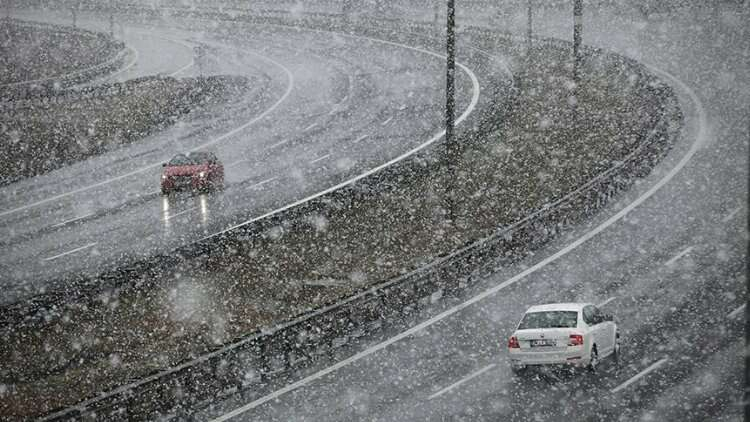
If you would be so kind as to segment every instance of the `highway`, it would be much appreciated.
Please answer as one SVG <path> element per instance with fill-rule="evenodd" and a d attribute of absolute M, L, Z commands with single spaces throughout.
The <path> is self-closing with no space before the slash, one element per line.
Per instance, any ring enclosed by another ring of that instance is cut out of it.
<path fill-rule="evenodd" d="M 133 52 L 122 71 L 107 79 L 117 80 L 156 74 L 183 76 L 226 74 L 245 76 L 250 82 L 250 90 L 221 107 L 198 110 L 168 129 L 132 145 L 45 174 L 0 188 L 0 249 L 0 269 L 4 273 L 2 304 L 11 304 L 42 292 L 63 288 L 54 281 L 71 274 L 93 274 L 139 258 L 164 253 L 349 182 L 442 137 L 444 69 L 440 53 L 395 43 L 330 33 L 257 25 L 239 34 L 220 33 L 195 23 L 189 31 L 171 23 L 151 27 L 122 22 L 116 32 Z M 200 149 L 214 151 L 226 166 L 226 189 L 217 193 L 164 197 L 158 192 L 161 164 L 177 153 Z M 462 120 L 490 101 L 481 91 L 496 75 L 476 75 L 470 65 L 460 65 L 457 77 L 457 109 Z M 83 15 L 78 20 L 82 27 L 103 30 L 102 21 Z M 18 18 L 65 22 L 51 12 L 38 17 L 24 11 Z M 192 55 L 196 45 L 207 46 L 210 56 L 205 64 Z"/>
<path fill-rule="evenodd" d="M 747 72 L 750 44 L 746 23 L 750 17 L 747 7 L 727 5 L 711 18 L 720 20 L 720 26 L 695 9 L 643 16 L 634 8 L 605 8 L 586 15 L 585 42 L 627 55 L 646 64 L 677 92 L 686 119 L 679 141 L 653 172 L 587 222 L 575 226 L 531 256 L 508 268 L 490 264 L 475 271 L 481 282 L 462 297 L 446 299 L 412 327 L 363 340 L 356 350 L 343 354 L 326 368 L 292 375 L 288 381 L 259 392 L 250 391 L 216 401 L 196 415 L 196 420 L 331 421 L 372 420 L 393 421 L 438 420 L 473 421 L 526 420 L 629 421 L 741 421 L 747 254 L 748 147 L 750 142 L 750 80 Z M 533 304 L 570 301 L 597 302 L 616 317 L 623 338 L 621 365 L 604 361 L 596 373 L 568 374 L 545 372 L 515 378 L 508 368 L 506 342 L 525 309 Z M 567 11 L 547 10 L 534 17 L 545 35 L 567 39 L 571 31 Z"/>

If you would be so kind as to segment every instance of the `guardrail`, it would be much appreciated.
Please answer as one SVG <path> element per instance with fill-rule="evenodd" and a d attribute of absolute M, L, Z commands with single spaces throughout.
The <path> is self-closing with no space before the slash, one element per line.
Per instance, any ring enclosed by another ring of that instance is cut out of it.
<path fill-rule="evenodd" d="M 573 222 L 591 215 L 604 205 L 614 194 L 630 185 L 634 179 L 646 174 L 667 150 L 674 135 L 673 121 L 681 119 L 675 95 L 667 85 L 654 85 L 662 104 L 656 108 L 654 118 L 642 131 L 640 144 L 624 160 L 558 200 L 507 227 L 500 228 L 489 236 L 471 243 L 416 270 L 362 291 L 344 300 L 300 316 L 280 325 L 248 335 L 198 358 L 169 369 L 157 372 L 143 379 L 48 416 L 47 421 L 77 417 L 95 412 L 98 418 L 110 420 L 150 419 L 156 414 L 180 414 L 183 410 L 197 407 L 217 397 L 245 390 L 261 381 L 270 381 L 306 371 L 330 361 L 334 353 L 363 336 L 376 334 L 396 325 L 413 321 L 432 304 L 449 295 L 454 295 L 473 285 L 472 271 L 490 258 L 513 262 L 543 244 Z M 213 244 L 230 243 L 251 235 L 258 226 L 242 228 L 222 236 L 211 244 L 190 245 L 178 251 L 186 260 L 211 250 Z M 629 59 L 590 49 L 589 54 L 606 54 L 618 63 L 624 64 L 639 72 L 649 74 L 643 66 Z M 477 28 L 465 28 L 466 32 L 511 42 L 508 36 Z M 154 270 L 154 264 L 144 263 L 141 267 L 128 270 L 141 276 Z M 340 196 L 356 194 L 361 187 L 356 186 L 336 194 Z M 537 40 L 552 46 L 569 44 L 558 40 Z"/>

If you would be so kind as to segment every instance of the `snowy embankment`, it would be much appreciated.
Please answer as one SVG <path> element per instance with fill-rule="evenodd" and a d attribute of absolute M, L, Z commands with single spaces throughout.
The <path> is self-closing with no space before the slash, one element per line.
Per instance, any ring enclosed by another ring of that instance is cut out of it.
<path fill-rule="evenodd" d="M 247 91 L 250 84 L 246 78 L 227 76 L 178 79 L 165 77 L 143 78 L 122 83 L 102 85 L 75 90 L 61 90 L 0 106 L 2 113 L 0 124 L 4 130 L 0 135 L 0 160 L 8 164 L 0 169 L 0 187 L 23 178 L 36 176 L 138 141 L 173 124 L 192 110 L 218 105 Z"/>
<path fill-rule="evenodd" d="M 59 25 L 32 23 L 3 17 L 0 21 L 0 77 L 0 96 L 4 98 L 60 88 L 72 84 L 87 82 L 99 76 L 106 74 L 122 65 L 125 54 L 125 44 L 105 34 Z"/>
<path fill-rule="evenodd" d="M 2 412 L 27 417 L 71 405 L 134 379 L 141 379 L 164 368 L 176 368 L 122 390 L 131 393 L 158 387 L 162 400 L 129 402 L 120 394 L 105 395 L 90 402 L 90 408 L 125 406 L 133 419 L 199 400 L 322 361 L 326 355 L 364 335 L 375 335 L 386 327 L 408 321 L 442 297 L 472 283 L 465 276 L 488 256 L 504 255 L 514 260 L 551 238 L 568 224 L 587 217 L 621 189 L 646 172 L 661 158 L 681 117 L 672 91 L 635 62 L 591 50 L 578 83 L 573 82 L 566 43 L 539 42 L 530 56 L 511 38 L 480 30 L 466 31 L 466 43 L 507 55 L 512 62 L 516 88 L 507 109 L 487 110 L 460 133 L 463 148 L 450 167 L 437 148 L 396 168 L 282 216 L 181 251 L 187 258 L 169 257 L 136 275 L 136 284 L 124 282 L 91 300 L 74 301 L 6 334 L 15 351 L 25 350 L 22 357 L 2 348 L 3 359 L 10 363 L 6 375 L 18 381 L 8 393 L 14 408 Z M 364 32 L 399 36 L 371 28 Z M 54 360 L 43 349 L 53 344 Z M 445 191 L 454 191 L 452 202 Z"/>

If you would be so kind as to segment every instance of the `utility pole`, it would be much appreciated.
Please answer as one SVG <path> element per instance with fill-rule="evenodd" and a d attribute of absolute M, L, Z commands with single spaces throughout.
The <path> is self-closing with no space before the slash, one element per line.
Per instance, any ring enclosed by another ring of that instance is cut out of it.
<path fill-rule="evenodd" d="M 581 48 L 582 38 L 583 5 L 581 0 L 574 0 L 573 16 L 574 18 L 573 46 L 574 64 L 574 81 L 578 84 L 580 76 L 580 69 L 582 58 Z"/>
<path fill-rule="evenodd" d="M 530 54 L 532 43 L 532 0 L 528 0 L 527 3 L 527 56 Z"/>
<path fill-rule="evenodd" d="M 453 182 L 455 178 L 455 162 L 457 154 L 457 147 L 454 135 L 455 96 L 455 0 L 447 0 L 447 11 L 446 15 L 447 31 L 446 43 L 447 47 L 446 97 L 445 130 L 446 157 L 449 181 L 447 185 L 447 206 L 448 218 L 452 223 L 455 219 L 454 210 L 454 201 Z"/>
<path fill-rule="evenodd" d="M 73 2 L 72 5 L 72 25 L 75 29 L 77 25 L 77 10 L 78 6 L 77 2 Z"/>
<path fill-rule="evenodd" d="M 109 32 L 111 37 L 114 37 L 114 0 L 110 0 L 110 4 L 109 25 Z"/>

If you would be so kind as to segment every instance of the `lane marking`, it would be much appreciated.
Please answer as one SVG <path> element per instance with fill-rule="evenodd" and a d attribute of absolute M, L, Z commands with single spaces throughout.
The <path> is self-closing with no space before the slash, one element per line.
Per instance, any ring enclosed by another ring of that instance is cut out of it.
<path fill-rule="evenodd" d="M 164 221 L 166 221 L 178 216 L 194 210 L 198 208 L 199 207 L 195 206 L 174 214 L 169 215 L 164 218 Z"/>
<path fill-rule="evenodd" d="M 169 74 L 166 76 L 174 77 L 187 70 L 195 65 L 194 44 L 189 44 L 175 38 L 167 37 L 145 34 L 140 31 L 141 35 L 152 36 L 166 40 L 182 46 L 190 50 L 190 61 L 188 64 Z"/>
<path fill-rule="evenodd" d="M 726 318 L 733 319 L 736 317 L 745 310 L 746 306 L 746 304 L 744 304 L 739 307 L 731 312 L 726 316 L 728 317 Z"/>
<path fill-rule="evenodd" d="M 107 75 L 103 75 L 101 79 L 98 80 L 101 82 L 114 80 L 113 79 L 117 76 L 127 71 L 137 64 L 138 60 L 139 62 L 140 55 L 138 50 L 130 46 L 125 48 L 128 49 L 133 53 L 133 60 L 125 66 L 117 71 L 111 74 Z"/>
<path fill-rule="evenodd" d="M 723 218 L 721 219 L 722 223 L 726 223 L 730 221 L 733 218 L 741 211 L 742 207 L 743 206 L 739 206 L 734 209 L 727 215 Z"/>
<path fill-rule="evenodd" d="M 355 144 L 367 138 L 368 138 L 369 135 L 365 134 L 354 140 L 353 143 L 355 143 Z"/>
<path fill-rule="evenodd" d="M 315 163 L 326 159 L 329 158 L 331 154 L 330 153 L 323 156 L 317 158 L 311 161 L 310 160 L 310 164 L 314 164 Z"/>
<path fill-rule="evenodd" d="M 267 179 L 250 186 L 246 189 L 251 189 L 259 187 L 263 185 L 271 182 L 278 179 L 278 177 L 274 177 Z"/>
<path fill-rule="evenodd" d="M 620 385 L 612 389 L 610 393 L 616 393 L 626 388 L 646 375 L 653 371 L 657 369 L 661 366 L 668 361 L 668 358 L 662 358 L 662 359 L 654 363 L 639 373 L 629 379 Z"/>
<path fill-rule="evenodd" d="M 386 125 L 393 120 L 393 116 L 390 117 L 381 123 L 381 126 L 385 126 Z"/>
<path fill-rule="evenodd" d="M 247 162 L 249 162 L 249 160 L 244 159 L 226 165 L 225 168 L 231 168 L 237 165 Z"/>
<path fill-rule="evenodd" d="M 57 259 L 61 257 L 69 255 L 83 250 L 91 247 L 97 244 L 99 242 L 93 242 L 88 244 L 74 249 L 51 257 L 45 258 L 44 257 L 44 261 L 49 261 Z"/>
<path fill-rule="evenodd" d="M 611 297 L 598 304 L 597 307 L 600 308 L 608 304 L 617 298 L 615 297 Z"/>
<path fill-rule="evenodd" d="M 93 212 L 88 214 L 70 219 L 56 224 L 50 227 L 54 228 L 66 225 L 74 222 L 94 215 L 94 213 Z"/>
<path fill-rule="evenodd" d="M 255 56 L 276 66 L 284 71 L 287 77 L 287 88 L 283 95 L 270 107 L 260 114 L 243 124 L 205 143 L 192 148 L 188 152 L 196 151 L 217 143 L 236 134 L 269 115 L 273 111 L 288 98 L 295 86 L 295 82 L 294 77 L 290 70 L 281 64 L 267 57 L 251 51 L 245 51 L 239 48 L 220 44 L 222 47 Z M 0 217 L 8 215 L 31 208 L 62 198 L 98 187 L 138 174 L 150 169 L 160 166 L 166 160 L 160 160 L 159 162 L 151 164 L 106 180 L 60 194 L 56 195 L 21 206 L 11 209 L 0 211 Z"/>
<path fill-rule="evenodd" d="M 435 393 L 428 397 L 428 400 L 431 400 L 444 394 L 445 393 L 450 391 L 461 385 L 482 374 L 495 367 L 497 365 L 493 363 L 481 369 L 450 385 Z"/>
<path fill-rule="evenodd" d="M 306 132 L 316 127 L 317 125 L 317 123 L 314 123 L 312 124 L 303 130 L 303 132 Z"/>
<path fill-rule="evenodd" d="M 679 162 L 646 192 L 598 226 L 552 255 L 501 283 L 473 297 L 462 303 L 444 311 L 437 315 L 389 339 L 368 348 L 350 357 L 310 375 L 216 418 L 211 422 L 221 422 L 241 414 L 316 380 L 375 353 L 432 325 L 514 284 L 571 252 L 609 227 L 620 220 L 652 196 L 677 175 L 688 163 L 707 139 L 707 116 L 702 103 L 693 90 L 684 83 L 672 75 L 662 70 L 649 65 L 644 66 L 670 80 L 689 96 L 695 107 L 698 115 L 698 133 L 689 149 Z"/>
<path fill-rule="evenodd" d="M 663 264 L 666 266 L 671 266 L 678 260 L 692 251 L 694 247 L 692 246 L 691 246 L 686 248 L 676 255 Z"/>
<path fill-rule="evenodd" d="M 285 139 L 287 140 L 283 140 L 272 145 L 265 149 L 268 150 L 269 150 L 287 143 L 289 142 L 289 139 Z"/>

